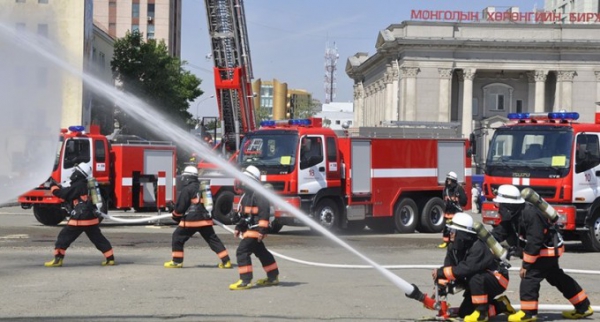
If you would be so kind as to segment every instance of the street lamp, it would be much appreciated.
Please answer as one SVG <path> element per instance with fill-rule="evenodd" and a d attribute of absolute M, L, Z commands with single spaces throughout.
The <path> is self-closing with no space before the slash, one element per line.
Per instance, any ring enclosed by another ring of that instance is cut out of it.
<path fill-rule="evenodd" d="M 215 97 L 215 95 L 212 95 L 208 97 L 201 100 L 197 102 L 196 111 L 196 116 L 198 120 L 198 123 L 200 119 L 199 114 L 199 107 L 200 103 L 201 103 L 207 100 L 211 99 Z"/>

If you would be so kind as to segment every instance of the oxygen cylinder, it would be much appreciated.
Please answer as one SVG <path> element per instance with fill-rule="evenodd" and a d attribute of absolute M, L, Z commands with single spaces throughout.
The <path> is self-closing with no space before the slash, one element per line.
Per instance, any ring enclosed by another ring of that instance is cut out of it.
<path fill-rule="evenodd" d="M 482 223 L 478 222 L 474 222 L 473 227 L 474 230 L 477 234 L 480 240 L 484 241 L 488 247 L 497 258 L 504 262 L 507 262 L 508 251 L 503 247 L 501 245 L 489 232 Z"/>
<path fill-rule="evenodd" d="M 92 201 L 96 206 L 98 211 L 101 211 L 103 204 L 103 203 L 100 190 L 97 181 L 94 177 L 90 176 L 88 179 L 87 185 L 89 193 L 91 197 Z"/>
<path fill-rule="evenodd" d="M 213 206 L 213 202 L 212 193 L 210 187 L 210 181 L 206 180 L 204 180 L 200 182 L 200 188 L 202 195 L 203 204 L 206 210 L 210 213 L 212 212 Z"/>
<path fill-rule="evenodd" d="M 545 217 L 553 223 L 559 219 L 559 215 L 557 211 L 534 191 L 533 189 L 529 188 L 524 188 L 521 192 L 522 198 L 536 206 L 543 214 Z"/>

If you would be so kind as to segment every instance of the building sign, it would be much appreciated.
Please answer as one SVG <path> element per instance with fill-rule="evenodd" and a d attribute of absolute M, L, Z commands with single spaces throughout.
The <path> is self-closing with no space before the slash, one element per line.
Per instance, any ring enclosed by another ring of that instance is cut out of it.
<path fill-rule="evenodd" d="M 436 21 L 474 22 L 501 22 L 524 23 L 542 23 L 546 22 L 565 23 L 600 23 L 600 13 L 596 12 L 587 12 L 559 13 L 542 11 L 530 12 L 513 12 L 509 11 L 503 12 L 478 12 L 468 11 L 446 10 L 411 10 L 411 20 Z"/>

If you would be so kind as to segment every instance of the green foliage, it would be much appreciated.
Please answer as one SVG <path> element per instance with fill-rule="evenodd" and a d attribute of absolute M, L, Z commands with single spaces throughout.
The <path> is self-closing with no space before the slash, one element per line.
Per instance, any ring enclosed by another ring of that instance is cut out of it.
<path fill-rule="evenodd" d="M 272 118 L 272 115 L 269 114 L 269 109 L 268 109 L 264 107 L 259 107 L 255 109 L 256 128 L 259 128 L 260 126 L 260 122 L 263 120 L 267 120 Z"/>
<path fill-rule="evenodd" d="M 113 75 L 122 85 L 122 90 L 133 94 L 155 107 L 176 125 L 187 130 L 191 129 L 196 122 L 188 111 L 189 103 L 204 93 L 200 88 L 201 80 L 181 67 L 186 64 L 178 58 L 169 55 L 167 47 L 163 41 L 149 40 L 145 41 L 142 33 L 135 31 L 132 33 L 128 32 L 124 37 L 117 40 L 114 45 L 114 55 L 111 64 Z M 166 138 L 160 138 L 148 128 L 156 126 L 156 124 L 148 125 L 140 122 L 122 110 L 117 108 L 115 116 L 124 134 L 134 134 L 147 139 L 169 140 Z"/>

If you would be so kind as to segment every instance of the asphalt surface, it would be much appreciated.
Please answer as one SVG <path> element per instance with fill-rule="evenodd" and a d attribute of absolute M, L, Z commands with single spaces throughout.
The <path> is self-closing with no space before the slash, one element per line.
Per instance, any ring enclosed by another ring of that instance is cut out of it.
<path fill-rule="evenodd" d="M 280 234 L 268 236 L 265 242 L 269 249 L 279 254 L 307 262 L 299 262 L 277 257 L 280 273 L 280 286 L 258 287 L 243 291 L 229 291 L 228 285 L 238 280 L 237 269 L 225 270 L 216 268 L 218 260 L 199 235 L 186 243 L 184 269 L 164 269 L 161 264 L 170 259 L 170 241 L 174 225 L 126 225 L 104 222 L 101 228 L 113 245 L 118 265 L 113 267 L 101 267 L 102 256 L 83 234 L 68 250 L 63 268 L 43 268 L 43 262 L 51 259 L 54 242 L 61 227 L 47 227 L 37 223 L 30 210 L 10 207 L 0 209 L 0 298 L 0 321 L 412 321 L 437 313 L 424 309 L 420 303 L 404 296 L 403 282 L 413 283 L 426 293 L 432 292 L 431 267 L 441 265 L 445 252 L 435 247 L 440 241 L 438 234 L 379 235 L 366 230 L 360 233 L 338 235 L 352 248 L 381 265 L 426 265 L 421 268 L 391 268 L 392 275 L 401 278 L 400 287 L 373 268 L 325 268 L 323 264 L 366 265 L 364 261 L 347 249 L 305 227 L 284 227 Z M 561 261 L 564 269 L 597 270 L 600 254 L 583 252 L 579 245 L 571 243 Z M 596 275 L 571 274 L 585 289 L 594 305 L 600 304 L 600 277 Z M 541 292 L 540 304 L 568 304 L 561 294 L 544 282 Z M 215 227 L 217 232 L 227 247 L 235 264 L 235 252 L 238 242 L 230 233 L 220 227 Z M 518 304 L 519 277 L 513 270 L 507 295 L 514 304 Z M 562 321 L 557 311 L 540 312 L 539 321 Z M 258 260 L 253 258 L 255 280 L 266 276 Z M 450 295 L 450 304 L 457 306 L 462 299 L 462 294 Z M 492 321 L 506 321 L 506 316 L 499 316 Z M 600 312 L 592 320 L 600 320 Z M 513 260 L 513 265 L 519 266 L 520 262 Z"/>

